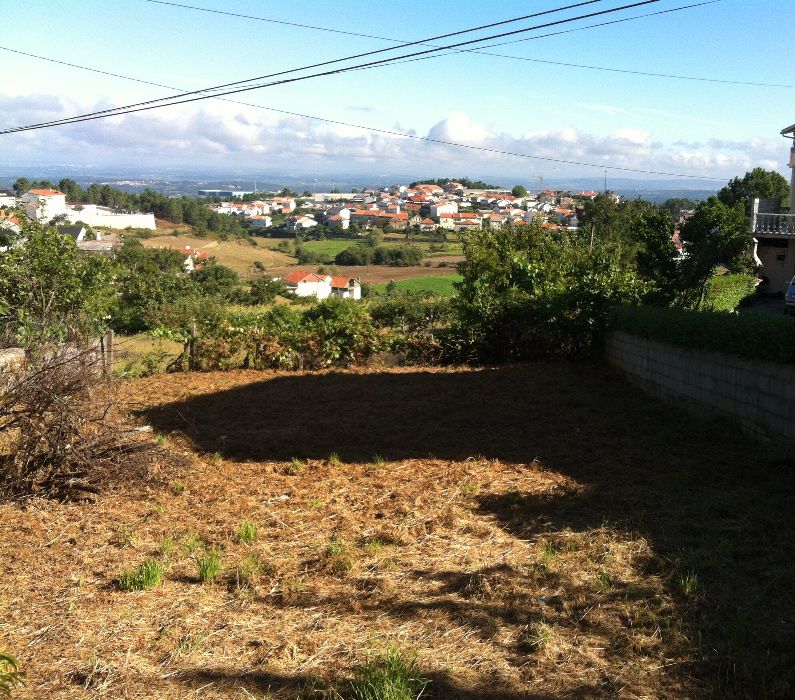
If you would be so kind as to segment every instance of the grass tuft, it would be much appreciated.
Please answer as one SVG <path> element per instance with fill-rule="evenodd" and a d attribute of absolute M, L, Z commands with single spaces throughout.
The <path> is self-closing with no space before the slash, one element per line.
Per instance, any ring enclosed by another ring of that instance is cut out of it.
<path fill-rule="evenodd" d="M 199 579 L 203 582 L 211 582 L 217 577 L 221 569 L 221 558 L 217 551 L 213 549 L 203 554 L 197 558 L 197 564 Z"/>
<path fill-rule="evenodd" d="M 160 562 L 154 559 L 149 559 L 135 569 L 124 572 L 120 575 L 117 583 L 120 590 L 125 591 L 137 591 L 149 589 L 156 587 L 160 582 L 164 573 L 164 567 Z"/>
<path fill-rule="evenodd" d="M 372 660 L 363 666 L 354 670 L 354 677 L 348 681 L 346 691 L 341 694 L 347 700 L 416 700 L 422 696 L 430 681 L 421 675 L 416 661 L 416 655 L 407 658 L 401 655 L 396 648 L 391 647 L 382 657 Z"/>
<path fill-rule="evenodd" d="M 331 466 L 337 468 L 342 466 L 342 461 L 337 453 L 333 452 L 329 457 L 329 462 Z"/>
<path fill-rule="evenodd" d="M 240 525 L 237 534 L 238 539 L 241 543 L 250 544 L 256 540 L 257 536 L 256 525 L 252 522 L 247 520 L 243 520 Z"/>

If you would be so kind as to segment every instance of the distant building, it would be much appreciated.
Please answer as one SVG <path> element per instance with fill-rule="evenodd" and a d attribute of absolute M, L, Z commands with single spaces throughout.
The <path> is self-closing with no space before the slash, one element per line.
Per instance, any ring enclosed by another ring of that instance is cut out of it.
<path fill-rule="evenodd" d="M 58 216 L 66 215 L 67 211 L 66 204 L 66 195 L 58 190 L 52 189 L 32 189 L 21 196 L 21 201 L 29 218 L 38 221 L 48 221 Z"/>
<path fill-rule="evenodd" d="M 235 197 L 240 198 L 246 195 L 254 194 L 254 191 L 234 190 L 201 189 L 197 191 L 199 196 L 216 197 L 231 198 Z"/>
<path fill-rule="evenodd" d="M 16 205 L 16 196 L 14 192 L 10 190 L 4 189 L 0 189 L 0 207 L 7 207 L 14 208 Z"/>

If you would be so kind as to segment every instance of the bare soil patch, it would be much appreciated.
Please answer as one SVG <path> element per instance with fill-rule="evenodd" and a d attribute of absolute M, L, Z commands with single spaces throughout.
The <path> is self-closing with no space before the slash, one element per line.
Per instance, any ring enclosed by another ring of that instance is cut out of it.
<path fill-rule="evenodd" d="M 119 486 L 102 493 L 94 505 L 32 501 L 0 504 L 0 558 L 0 647 L 18 655 L 32 679 L 19 698 L 308 698 L 390 644 L 417 652 L 421 669 L 432 681 L 429 698 L 576 698 L 789 697 L 795 688 L 795 602 L 792 595 L 794 465 L 789 457 L 748 440 L 729 423 L 692 416 L 653 400 L 602 366 L 541 363 L 523 367 L 303 373 L 237 372 L 154 376 L 124 385 L 125 400 L 141 421 L 151 423 L 164 451 L 184 461 L 136 489 Z M 152 557 L 167 565 L 163 582 L 151 591 L 121 592 L 113 583 L 120 573 Z M 212 548 L 221 554 L 222 574 L 212 583 L 199 583 L 196 560 Z M 244 519 L 256 524 L 257 540 L 244 544 L 236 534 Z"/>

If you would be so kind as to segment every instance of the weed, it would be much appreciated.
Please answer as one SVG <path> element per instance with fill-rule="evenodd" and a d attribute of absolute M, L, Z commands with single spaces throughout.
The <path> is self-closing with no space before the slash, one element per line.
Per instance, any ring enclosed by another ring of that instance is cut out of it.
<path fill-rule="evenodd" d="M 197 564 L 199 579 L 203 582 L 209 582 L 215 579 L 221 570 L 221 561 L 220 556 L 217 551 L 213 549 L 205 553 L 197 559 Z"/>
<path fill-rule="evenodd" d="M 342 462 L 339 456 L 335 451 L 329 457 L 329 462 L 331 466 L 337 468 L 342 466 Z"/>
<path fill-rule="evenodd" d="M 682 593 L 687 597 L 695 596 L 700 591 L 700 583 L 697 574 L 692 570 L 686 572 L 679 577 L 679 586 Z"/>
<path fill-rule="evenodd" d="M 552 625 L 545 623 L 535 623 L 527 630 L 523 638 L 524 644 L 534 650 L 542 650 L 551 643 L 555 635 L 555 631 Z"/>
<path fill-rule="evenodd" d="M 183 541 L 182 546 L 185 551 L 188 555 L 192 555 L 195 552 L 202 546 L 202 542 L 199 536 L 195 533 L 189 533 Z"/>
<path fill-rule="evenodd" d="M 374 455 L 371 465 L 375 468 L 380 468 L 386 465 L 387 461 L 383 456 L 379 455 Z"/>
<path fill-rule="evenodd" d="M 211 455 L 211 459 L 212 461 L 217 463 L 223 460 L 222 456 L 220 452 L 216 451 Z"/>
<path fill-rule="evenodd" d="M 329 544 L 326 547 L 325 553 L 329 557 L 341 556 L 347 553 L 348 548 L 346 543 L 342 541 L 335 538 L 331 540 Z"/>
<path fill-rule="evenodd" d="M 158 445 L 162 446 L 165 445 L 167 439 L 165 435 L 161 433 L 158 433 L 156 437 L 156 441 Z"/>
<path fill-rule="evenodd" d="M 250 544 L 254 542 L 257 536 L 256 527 L 254 523 L 245 519 L 241 523 L 237 533 L 237 536 L 240 542 L 246 544 Z"/>
<path fill-rule="evenodd" d="M 299 474 L 303 472 L 305 468 L 305 464 L 299 459 L 294 457 L 282 470 L 282 473 L 289 476 L 294 476 Z"/>
<path fill-rule="evenodd" d="M 11 697 L 11 690 L 24 685 L 26 681 L 25 674 L 19 670 L 19 664 L 15 657 L 8 653 L 0 652 L 0 696 L 5 697 Z"/>
<path fill-rule="evenodd" d="M 461 486 L 460 490 L 461 494 L 466 495 L 474 495 L 478 493 L 480 489 L 479 485 L 475 483 L 466 483 Z"/>
<path fill-rule="evenodd" d="M 181 495 L 185 490 L 186 486 L 184 482 L 180 481 L 176 481 L 171 484 L 170 488 L 171 492 L 175 495 Z"/>
<path fill-rule="evenodd" d="M 362 667 L 354 669 L 353 678 L 347 682 L 347 692 L 341 693 L 347 700 L 416 700 L 422 696 L 430 681 L 421 676 L 416 660 L 416 655 L 406 658 L 401 655 L 396 648 L 390 647 L 386 654 L 379 658 L 370 661 Z"/>
<path fill-rule="evenodd" d="M 605 592 L 609 591 L 613 587 L 613 583 L 612 579 L 609 574 L 605 572 L 602 572 L 597 575 L 596 579 L 596 583 L 597 587 L 600 592 Z"/>
<path fill-rule="evenodd" d="M 384 544 L 379 538 L 370 539 L 363 544 L 363 550 L 369 555 L 375 555 L 383 548 Z"/>
<path fill-rule="evenodd" d="M 309 501 L 309 507 L 313 509 L 318 509 L 322 507 L 324 502 L 320 499 L 313 499 Z"/>
<path fill-rule="evenodd" d="M 553 561 L 559 555 L 559 549 L 554 543 L 546 539 L 543 544 L 542 550 L 538 558 L 539 562 L 546 565 Z"/>
<path fill-rule="evenodd" d="M 176 544 L 172 536 L 166 536 L 161 542 L 159 548 L 160 553 L 165 556 L 168 556 L 172 553 L 176 546 Z"/>
<path fill-rule="evenodd" d="M 137 591 L 144 590 L 156 587 L 161 581 L 164 571 L 163 565 L 158 561 L 154 559 L 149 559 L 135 569 L 124 572 L 120 575 L 117 583 L 120 590 L 125 591 Z"/>
<path fill-rule="evenodd" d="M 235 571 L 235 577 L 237 588 L 241 589 L 249 587 L 253 584 L 254 579 L 258 576 L 263 566 L 257 556 L 250 556 L 245 558 L 240 562 Z"/>

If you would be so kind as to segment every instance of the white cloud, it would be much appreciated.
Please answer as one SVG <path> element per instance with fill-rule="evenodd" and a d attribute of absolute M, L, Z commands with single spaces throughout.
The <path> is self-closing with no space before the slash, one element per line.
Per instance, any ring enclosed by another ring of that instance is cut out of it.
<path fill-rule="evenodd" d="M 89 163 L 108 162 L 167 165 L 226 165 L 311 170 L 422 172 L 443 175 L 453 172 L 489 172 L 508 176 L 559 168 L 560 175 L 591 175 L 594 171 L 583 167 L 538 163 L 524 159 L 396 137 L 351 126 L 336 125 L 297 116 L 274 117 L 271 113 L 227 103 L 217 102 L 175 107 L 2 137 L 5 156 L 16 160 L 75 159 Z M 787 144 L 780 139 L 660 143 L 650 130 L 620 127 L 604 136 L 567 126 L 555 129 L 530 131 L 518 136 L 496 131 L 492 126 L 474 121 L 467 113 L 453 111 L 420 136 L 481 147 L 539 156 L 543 158 L 603 164 L 619 167 L 682 172 L 722 178 L 740 174 L 757 165 L 786 172 Z M 8 126 L 99 109 L 107 105 L 75 105 L 53 96 L 38 94 L 12 97 L 0 95 L 0 122 Z M 396 125 L 395 130 L 414 133 L 407 125 Z"/>

